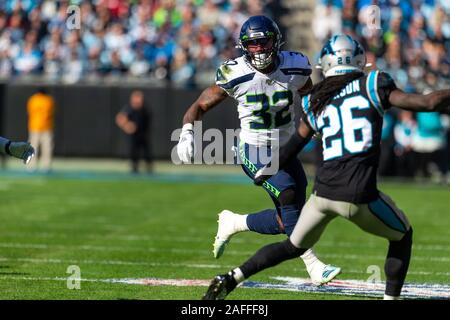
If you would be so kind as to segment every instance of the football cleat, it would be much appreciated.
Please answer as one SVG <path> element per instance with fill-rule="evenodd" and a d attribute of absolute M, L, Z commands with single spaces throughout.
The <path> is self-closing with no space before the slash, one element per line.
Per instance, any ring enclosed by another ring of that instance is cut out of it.
<path fill-rule="evenodd" d="M 312 269 L 309 273 L 313 285 L 320 286 L 329 282 L 335 278 L 335 277 L 341 273 L 341 268 L 330 265 L 323 265 Z"/>
<path fill-rule="evenodd" d="M 236 214 L 228 210 L 224 210 L 219 214 L 218 225 L 218 229 L 213 246 L 213 254 L 216 259 L 220 258 L 224 252 L 226 246 L 229 242 L 231 237 L 238 232 L 245 231 L 240 224 L 242 224 L 241 220 L 245 218 L 243 215 Z"/>
<path fill-rule="evenodd" d="M 233 276 L 231 272 L 227 273 L 229 274 L 218 275 L 212 280 L 205 294 L 202 298 L 202 300 L 224 300 L 227 295 L 237 287 L 237 283 Z"/>

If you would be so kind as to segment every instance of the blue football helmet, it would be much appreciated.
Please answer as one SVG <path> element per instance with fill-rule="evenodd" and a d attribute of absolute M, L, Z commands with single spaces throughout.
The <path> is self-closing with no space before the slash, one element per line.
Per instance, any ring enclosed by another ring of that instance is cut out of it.
<path fill-rule="evenodd" d="M 238 47 L 243 50 L 246 57 L 252 66 L 260 70 L 267 68 L 276 58 L 282 44 L 281 41 L 282 35 L 276 23 L 271 19 L 265 16 L 252 16 L 242 25 L 238 43 Z M 248 44 L 260 44 L 264 49 L 253 53 L 248 50 Z M 267 47 L 267 44 L 270 39 L 273 39 L 271 47 Z"/>
<path fill-rule="evenodd" d="M 363 71 L 366 64 L 366 60 L 365 51 L 358 41 L 354 40 L 350 35 L 340 34 L 331 37 L 324 46 L 321 51 L 318 63 L 318 68 L 322 70 L 324 77 L 334 76 L 356 71 Z"/>

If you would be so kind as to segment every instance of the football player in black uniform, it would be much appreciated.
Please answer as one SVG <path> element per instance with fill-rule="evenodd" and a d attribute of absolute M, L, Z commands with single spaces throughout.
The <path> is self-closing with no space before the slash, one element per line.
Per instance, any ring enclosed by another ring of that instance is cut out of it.
<path fill-rule="evenodd" d="M 286 260 L 297 257 L 317 242 L 329 222 L 337 216 L 341 216 L 349 220 L 366 232 L 385 238 L 390 242 L 385 263 L 386 285 L 384 298 L 389 300 L 398 299 L 409 267 L 412 243 L 412 229 L 405 215 L 388 196 L 378 190 L 376 174 L 379 160 L 381 131 L 384 111 L 391 107 L 414 111 L 438 111 L 450 105 L 450 89 L 442 90 L 425 95 L 407 94 L 397 88 L 391 77 L 386 73 L 377 70 L 366 74 L 362 72 L 366 63 L 365 53 L 359 43 L 346 35 L 338 35 L 331 38 L 321 51 L 319 64 L 326 79 L 314 86 L 310 95 L 302 97 L 303 120 L 300 124 L 297 132 L 279 152 L 279 160 L 280 168 L 303 148 L 316 132 L 322 135 L 324 162 L 317 171 L 315 185 L 311 196 L 303 208 L 299 219 L 289 240 L 265 246 L 241 266 L 232 270 L 227 274 L 216 276 L 212 281 L 203 299 L 222 299 L 235 288 L 238 283 L 258 272 Z M 257 172 L 254 179 L 256 184 L 260 184 L 271 176 L 265 174 L 265 167 Z"/>

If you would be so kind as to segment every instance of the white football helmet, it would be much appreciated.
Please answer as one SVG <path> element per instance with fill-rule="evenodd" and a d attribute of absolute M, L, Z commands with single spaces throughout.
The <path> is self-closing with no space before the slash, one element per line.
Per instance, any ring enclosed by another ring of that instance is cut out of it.
<path fill-rule="evenodd" d="M 324 77 L 335 76 L 340 75 L 358 70 L 363 71 L 366 64 L 366 60 L 365 51 L 358 41 L 354 40 L 351 36 L 343 34 L 335 35 L 329 39 L 322 49 L 320 55 L 317 68 L 321 69 Z"/>

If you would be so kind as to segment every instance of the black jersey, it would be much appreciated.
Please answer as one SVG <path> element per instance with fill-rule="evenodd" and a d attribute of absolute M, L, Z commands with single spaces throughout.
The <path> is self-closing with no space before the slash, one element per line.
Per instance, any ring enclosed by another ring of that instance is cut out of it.
<path fill-rule="evenodd" d="M 310 102 L 310 95 L 303 97 L 302 104 L 304 115 L 304 120 L 310 125 L 313 130 L 322 135 L 323 151 L 323 163 L 317 170 L 314 192 L 319 196 L 338 201 L 344 201 L 354 203 L 368 203 L 378 198 L 377 181 L 377 170 L 379 161 L 381 134 L 384 111 L 390 107 L 388 99 L 390 92 L 397 88 L 391 77 L 386 73 L 378 71 L 371 71 L 370 73 L 348 83 L 339 94 L 334 97 L 321 114 L 317 117 L 309 110 Z"/>

